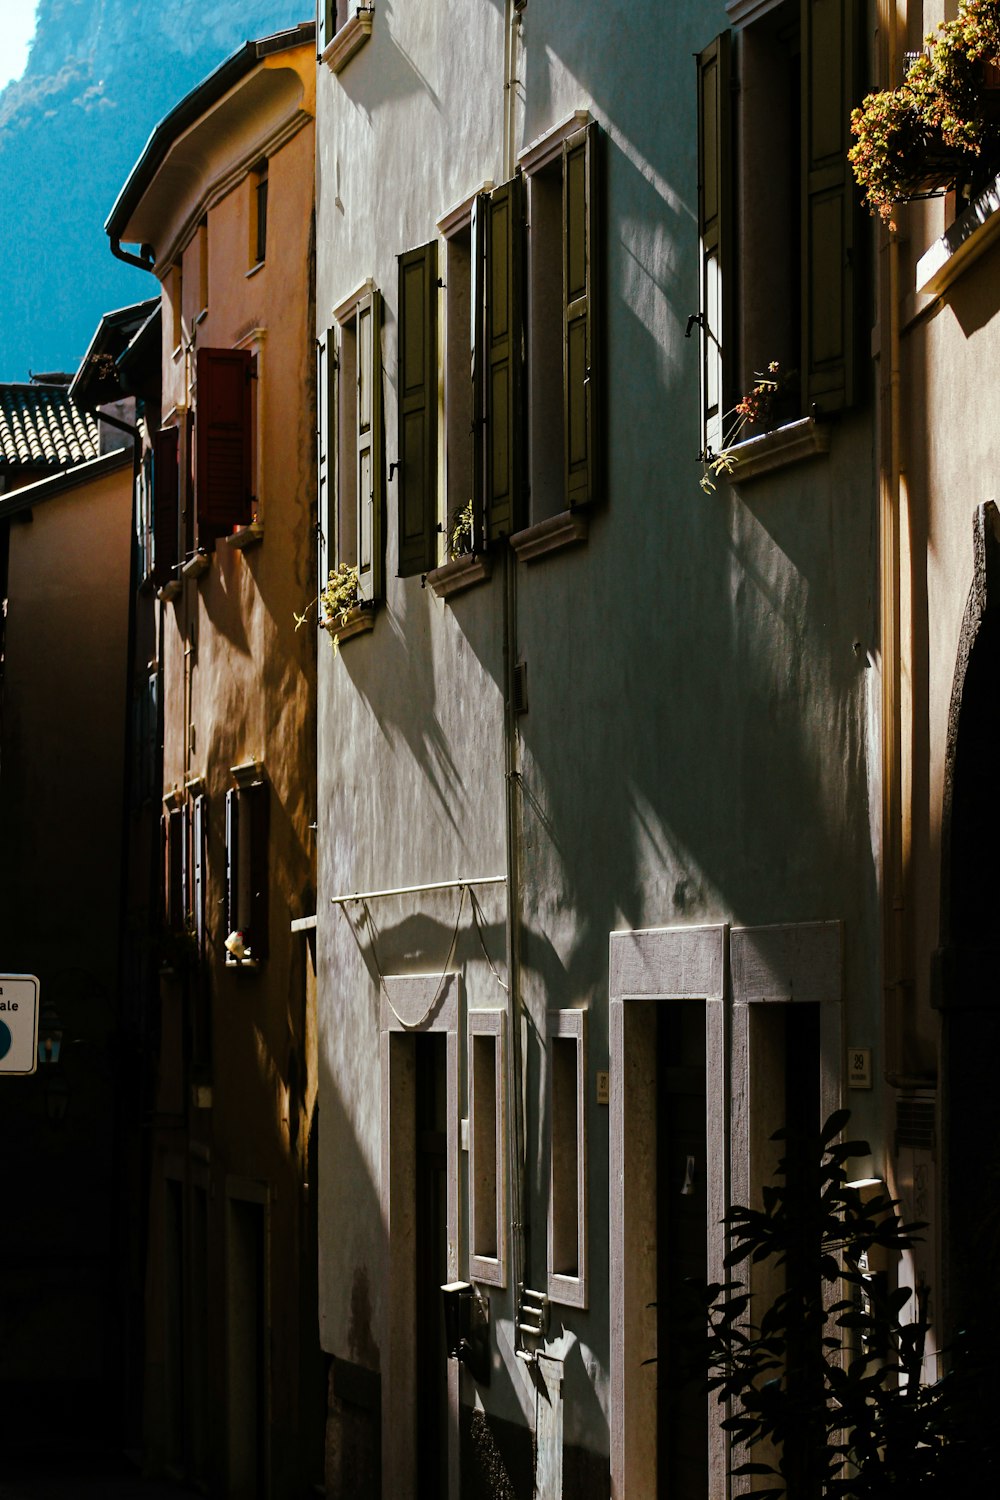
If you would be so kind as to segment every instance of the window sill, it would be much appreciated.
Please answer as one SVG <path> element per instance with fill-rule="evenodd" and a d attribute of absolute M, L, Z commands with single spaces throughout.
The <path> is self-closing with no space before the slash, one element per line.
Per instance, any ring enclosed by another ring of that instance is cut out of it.
<path fill-rule="evenodd" d="M 550 1271 L 548 1278 L 548 1297 L 550 1302 L 583 1309 L 587 1308 L 586 1284 L 584 1278 Z"/>
<path fill-rule="evenodd" d="M 376 610 L 369 604 L 354 606 L 336 627 L 324 624 L 322 627 L 338 645 L 351 637 L 373 630 Z"/>
<path fill-rule="evenodd" d="M 736 460 L 735 469 L 727 476 L 731 482 L 739 484 L 777 469 L 827 453 L 830 445 L 830 427 L 810 417 L 792 422 L 774 430 L 736 444 L 728 451 Z"/>
<path fill-rule="evenodd" d="M 252 972 L 256 972 L 260 969 L 261 961 L 248 957 L 239 960 L 228 953 L 225 960 L 225 967 L 228 969 L 237 969 Z"/>
<path fill-rule="evenodd" d="M 446 599 L 490 578 L 492 570 L 492 559 L 477 553 L 459 555 L 427 573 L 426 581 L 438 598 Z"/>
<path fill-rule="evenodd" d="M 1000 230 L 1000 174 L 985 191 L 972 201 L 941 238 L 932 245 L 918 261 L 916 269 L 916 291 L 923 294 L 940 295 L 994 243 Z"/>
<path fill-rule="evenodd" d="M 264 531 L 262 522 L 254 521 L 235 532 L 225 537 L 225 546 L 236 550 L 245 551 L 262 543 Z"/>
<path fill-rule="evenodd" d="M 197 579 L 209 569 L 210 559 L 206 553 L 198 551 L 181 565 L 180 570 L 181 577 L 186 580 Z"/>
<path fill-rule="evenodd" d="M 558 550 L 587 541 L 588 521 L 585 515 L 572 511 L 565 511 L 518 532 L 509 537 L 510 544 L 519 560 L 531 562 Z"/>
<path fill-rule="evenodd" d="M 374 15 L 374 5 L 364 6 L 359 5 L 354 15 L 347 20 L 328 44 L 321 55 L 321 59 L 335 74 L 339 74 L 370 37 L 372 31 Z"/>

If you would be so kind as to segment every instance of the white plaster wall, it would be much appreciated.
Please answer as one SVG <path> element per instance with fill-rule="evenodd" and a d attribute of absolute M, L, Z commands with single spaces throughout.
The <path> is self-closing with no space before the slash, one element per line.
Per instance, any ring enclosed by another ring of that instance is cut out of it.
<path fill-rule="evenodd" d="M 677 923 L 844 921 L 847 1026 L 852 1044 L 879 1047 L 869 783 L 875 787 L 867 653 L 874 649 L 876 533 L 871 425 L 862 413 L 835 424 L 829 457 L 712 497 L 698 487 L 698 346 L 682 330 L 698 299 L 693 55 L 727 24 L 721 4 L 641 1 L 627 7 L 529 2 L 516 61 L 515 151 L 581 108 L 606 129 L 607 501 L 592 513 L 588 543 L 517 571 L 517 648 L 528 664 L 529 712 L 518 720 L 522 841 L 531 1287 L 544 1286 L 548 1151 L 543 1048 L 546 1009 L 589 1005 L 590 1300 L 587 1312 L 554 1307 L 551 1353 L 565 1358 L 565 1442 L 608 1451 L 608 1112 L 594 1103 L 594 1072 L 607 1066 L 607 941 L 610 930 Z M 321 1318 L 324 1347 L 342 1357 L 378 1363 L 383 1249 L 379 1210 L 378 992 L 348 919 L 328 901 L 341 893 L 503 871 L 502 573 L 448 605 L 395 573 L 395 484 L 388 487 L 387 601 L 371 633 L 346 642 L 337 658 L 319 643 L 319 968 L 321 1043 Z M 503 4 L 461 0 L 447 7 L 399 0 L 377 10 L 372 38 L 337 79 L 321 67 L 317 93 L 317 324 L 325 329 L 333 307 L 368 275 L 384 290 L 386 461 L 395 458 L 396 254 L 429 238 L 443 210 L 503 170 Z M 459 904 L 456 892 L 374 903 L 382 971 L 443 967 Z M 473 932 L 464 926 L 457 947 L 471 1005 L 495 1005 L 500 997 Z M 506 1416 L 534 1409 L 519 1363 L 508 1355 L 484 1400 Z M 503 958 L 503 902 L 499 887 L 483 899 L 494 957 Z M 512 1344 L 510 1296 L 493 1295 L 501 1351 Z M 859 1132 L 878 1138 L 878 1094 L 856 1116 Z"/>

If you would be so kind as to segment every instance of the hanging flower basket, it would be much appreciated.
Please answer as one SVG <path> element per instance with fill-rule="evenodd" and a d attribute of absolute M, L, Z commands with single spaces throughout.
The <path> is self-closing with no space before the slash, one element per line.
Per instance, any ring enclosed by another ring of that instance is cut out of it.
<path fill-rule="evenodd" d="M 899 88 L 871 93 L 852 114 L 851 129 L 857 139 L 848 156 L 871 211 L 888 220 L 895 204 L 984 177 L 1000 155 L 1000 0 L 964 0 L 955 19 L 927 38 L 928 50 L 916 59 Z"/>

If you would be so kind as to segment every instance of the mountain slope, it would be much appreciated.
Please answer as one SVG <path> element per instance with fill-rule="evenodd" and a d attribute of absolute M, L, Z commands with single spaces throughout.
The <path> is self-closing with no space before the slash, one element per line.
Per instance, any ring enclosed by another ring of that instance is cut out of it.
<path fill-rule="evenodd" d="M 266 35 L 310 16 L 310 0 L 245 0 L 237 7 L 208 0 L 160 0 L 156 7 L 139 0 L 40 0 L 36 34 L 24 76 L 0 91 L 0 380 L 22 380 L 33 370 L 75 369 L 103 312 L 155 293 L 155 279 L 112 258 L 103 229 L 104 219 L 154 126 L 182 96 L 249 37 Z"/>

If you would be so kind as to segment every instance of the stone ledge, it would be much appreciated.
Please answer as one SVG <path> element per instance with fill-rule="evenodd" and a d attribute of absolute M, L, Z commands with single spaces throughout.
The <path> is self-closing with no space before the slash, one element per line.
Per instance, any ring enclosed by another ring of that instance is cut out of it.
<path fill-rule="evenodd" d="M 918 293 L 940 295 L 971 265 L 980 257 L 995 240 L 1000 229 L 1000 175 L 968 205 L 942 237 L 933 243 L 916 264 L 915 289 Z"/>
<path fill-rule="evenodd" d="M 787 424 L 774 430 L 733 445 L 728 451 L 736 460 L 735 467 L 726 477 L 733 483 L 740 484 L 769 472 L 828 452 L 830 444 L 830 427 L 809 416 Z"/>
<path fill-rule="evenodd" d="M 356 635 L 373 630 L 376 612 L 371 604 L 365 603 L 354 607 L 340 618 L 341 623 L 336 625 L 323 623 L 322 628 L 339 644 Z"/>
<path fill-rule="evenodd" d="M 242 527 L 237 531 L 225 537 L 225 546 L 238 550 L 245 551 L 258 545 L 263 541 L 264 528 L 261 522 L 255 521 Z"/>
<path fill-rule="evenodd" d="M 196 579 L 209 570 L 210 560 L 206 553 L 198 550 L 180 566 L 180 575 L 184 580 Z"/>
<path fill-rule="evenodd" d="M 492 570 L 492 559 L 474 552 L 458 556 L 427 573 L 426 582 L 440 599 L 448 598 L 490 578 Z"/>
<path fill-rule="evenodd" d="M 359 5 L 354 13 L 337 32 L 322 53 L 321 59 L 335 74 L 339 73 L 367 41 L 372 31 L 374 16 L 374 5 L 364 6 Z"/>
<path fill-rule="evenodd" d="M 573 511 L 565 511 L 511 535 L 510 544 L 520 561 L 532 562 L 553 552 L 587 541 L 588 521 L 586 515 Z"/>

